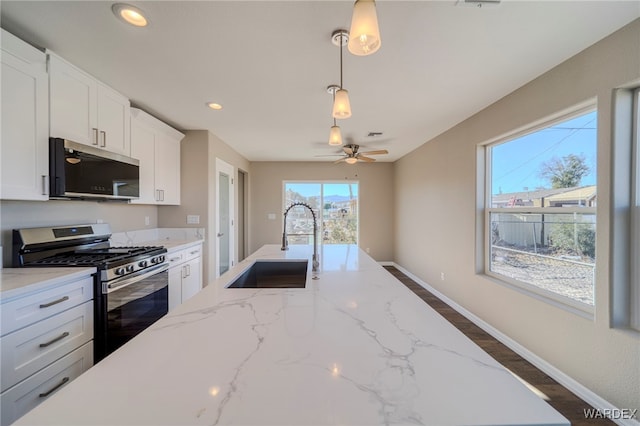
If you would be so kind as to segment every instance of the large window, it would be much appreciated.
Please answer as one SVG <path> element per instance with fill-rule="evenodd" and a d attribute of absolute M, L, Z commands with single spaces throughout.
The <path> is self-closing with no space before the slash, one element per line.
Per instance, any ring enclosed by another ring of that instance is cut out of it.
<path fill-rule="evenodd" d="M 485 273 L 505 282 L 589 312 L 594 304 L 594 289 L 597 187 L 596 178 L 597 116 L 592 107 L 565 115 L 486 146 L 487 197 L 485 215 Z"/>
<path fill-rule="evenodd" d="M 358 182 L 284 182 L 284 205 L 285 209 L 295 202 L 304 202 L 311 206 L 316 215 L 319 229 L 318 241 L 324 244 L 358 244 Z M 288 215 L 287 224 L 288 244 L 312 244 L 313 226 L 313 217 L 305 207 L 293 207 Z"/>

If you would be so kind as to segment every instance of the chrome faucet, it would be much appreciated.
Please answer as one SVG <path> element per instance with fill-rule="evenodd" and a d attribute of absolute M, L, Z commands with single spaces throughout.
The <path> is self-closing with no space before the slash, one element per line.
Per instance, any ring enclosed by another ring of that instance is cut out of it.
<path fill-rule="evenodd" d="M 313 217 L 313 239 L 314 243 L 312 263 L 312 271 L 317 272 L 319 267 L 319 263 L 317 247 L 317 222 L 316 215 L 314 211 L 311 206 L 305 203 L 301 202 L 295 202 L 290 205 L 284 212 L 284 214 L 282 244 L 281 250 L 288 250 L 288 243 L 286 231 L 287 217 L 288 213 L 290 209 L 296 206 L 302 206 L 307 208 L 311 213 Z"/>

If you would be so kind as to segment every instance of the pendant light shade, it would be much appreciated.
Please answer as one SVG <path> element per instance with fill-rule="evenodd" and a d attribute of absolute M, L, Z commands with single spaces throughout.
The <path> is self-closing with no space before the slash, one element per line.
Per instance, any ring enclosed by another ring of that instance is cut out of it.
<path fill-rule="evenodd" d="M 353 11 L 351 26 L 349 34 L 348 49 L 352 54 L 360 56 L 366 56 L 374 53 L 381 47 L 381 41 L 376 10 L 375 0 L 356 0 Z"/>
<path fill-rule="evenodd" d="M 342 139 L 340 127 L 334 124 L 331 128 L 330 132 L 329 141 L 329 145 L 335 146 L 339 146 L 342 145 Z"/>
<path fill-rule="evenodd" d="M 351 117 L 351 110 L 350 103 L 348 95 L 348 91 L 344 89 L 338 89 L 335 94 L 335 99 L 333 107 L 333 111 L 332 116 L 337 119 L 345 119 Z"/>
<path fill-rule="evenodd" d="M 353 164 L 357 163 L 358 160 L 354 157 L 349 157 L 345 159 L 345 162 L 349 164 Z"/>

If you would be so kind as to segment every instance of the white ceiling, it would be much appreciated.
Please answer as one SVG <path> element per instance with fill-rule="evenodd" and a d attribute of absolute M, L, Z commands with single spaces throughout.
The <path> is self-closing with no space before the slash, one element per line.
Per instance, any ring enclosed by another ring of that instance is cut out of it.
<path fill-rule="evenodd" d="M 179 129 L 208 129 L 251 161 L 328 161 L 320 155 L 337 152 L 327 144 L 330 125 L 331 96 L 325 89 L 330 84 L 339 84 L 339 49 L 329 41 L 334 29 L 350 27 L 352 1 L 129 1 L 145 11 L 151 25 L 142 29 L 130 27 L 117 20 L 111 12 L 112 1 L 1 1 L 2 27 L 38 47 L 48 48 L 123 93 L 137 106 Z M 537 1 L 503 0 L 499 6 L 458 6 L 455 1 L 389 1 L 377 1 L 383 47 L 373 56 L 357 57 L 344 50 L 344 88 L 350 91 L 353 117 L 339 121 L 344 138 L 372 149 L 388 149 L 390 154 L 377 157 L 379 161 L 393 161 L 640 16 L 640 1 Z M 225 106 L 221 112 L 208 109 L 204 103 L 215 100 Z M 379 138 L 367 137 L 368 132 L 384 132 Z"/>

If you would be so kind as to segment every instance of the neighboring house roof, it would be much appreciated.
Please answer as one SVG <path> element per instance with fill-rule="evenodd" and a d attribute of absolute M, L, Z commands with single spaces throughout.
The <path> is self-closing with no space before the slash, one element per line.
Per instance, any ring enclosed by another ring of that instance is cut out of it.
<path fill-rule="evenodd" d="M 492 201 L 495 203 L 507 202 L 513 198 L 527 200 L 531 200 L 535 199 L 546 198 L 550 196 L 568 191 L 575 188 L 542 189 L 527 191 L 516 192 L 497 194 L 492 194 Z"/>
<path fill-rule="evenodd" d="M 568 201 L 575 200 L 589 200 L 593 199 L 596 195 L 596 185 L 592 186 L 588 186 L 580 187 L 573 189 L 568 189 L 564 192 L 547 197 L 546 200 L 550 202 Z"/>
<path fill-rule="evenodd" d="M 551 206 L 560 204 L 564 202 L 580 202 L 584 200 L 585 204 L 595 200 L 597 192 L 595 184 L 590 186 L 550 189 L 545 189 L 497 194 L 492 195 L 492 205 L 495 207 L 501 207 L 541 205 L 544 199 L 544 206 Z"/>

